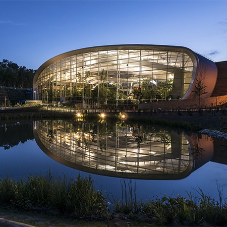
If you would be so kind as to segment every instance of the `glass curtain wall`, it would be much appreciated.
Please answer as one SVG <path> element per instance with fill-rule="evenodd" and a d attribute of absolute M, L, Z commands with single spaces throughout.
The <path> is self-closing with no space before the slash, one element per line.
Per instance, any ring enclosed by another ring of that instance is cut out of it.
<path fill-rule="evenodd" d="M 187 54 L 181 51 L 134 50 L 115 50 L 88 52 L 71 56 L 60 60 L 52 64 L 44 69 L 39 76 L 37 83 L 39 96 L 44 103 L 71 102 L 74 104 L 80 105 L 84 108 L 94 108 L 107 105 L 114 107 L 121 105 L 136 105 L 140 103 L 150 102 L 160 100 L 180 99 L 183 97 L 190 85 L 192 76 L 195 70 L 192 60 Z"/>
<path fill-rule="evenodd" d="M 49 152 L 54 154 L 63 160 L 70 162 L 72 165 L 89 168 L 94 170 L 103 170 L 107 176 L 109 172 L 140 174 L 139 178 L 143 178 L 143 176 L 149 174 L 153 175 L 174 174 L 179 174 L 185 172 L 188 168 L 192 170 L 193 162 L 192 157 L 189 151 L 189 144 L 183 133 L 179 133 L 171 131 L 167 131 L 162 129 L 148 129 L 137 125 L 126 125 L 122 126 L 118 124 L 106 124 L 108 123 L 99 124 L 80 122 L 74 124 L 59 120 L 50 121 L 45 120 L 36 122 L 36 129 L 39 139 Z"/>

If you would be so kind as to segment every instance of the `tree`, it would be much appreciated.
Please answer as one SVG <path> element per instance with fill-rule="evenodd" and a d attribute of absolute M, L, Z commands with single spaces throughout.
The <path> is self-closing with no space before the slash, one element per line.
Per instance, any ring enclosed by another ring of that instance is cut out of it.
<path fill-rule="evenodd" d="M 198 97 L 199 101 L 199 110 L 200 108 L 201 96 L 207 93 L 206 91 L 206 87 L 207 87 L 204 82 L 204 77 L 200 76 L 201 77 L 196 78 L 196 82 L 194 90 L 191 92 L 194 92 L 197 97 Z"/>
<path fill-rule="evenodd" d="M 103 69 L 100 73 L 100 78 L 102 86 L 104 87 L 105 82 L 107 77 L 107 71 L 106 71 Z"/>
<path fill-rule="evenodd" d="M 107 104 L 107 101 L 112 104 L 114 104 L 116 102 L 117 96 L 116 98 L 117 91 L 117 87 L 114 85 L 103 83 L 105 84 L 100 84 L 99 89 L 97 85 L 93 90 L 92 89 L 91 95 L 94 99 L 94 101 L 99 100 L 100 104 Z M 119 91 L 118 96 L 119 99 L 123 99 L 127 97 L 126 96 L 123 92 Z"/>
<path fill-rule="evenodd" d="M 35 74 L 35 70 L 31 69 L 28 69 L 24 66 L 18 66 L 17 64 L 7 60 L 8 59 L 3 59 L 2 63 L 1 61 L 0 64 L 0 86 L 5 86 L 10 87 L 12 86 L 16 87 L 31 88 L 33 87 L 33 78 Z"/>

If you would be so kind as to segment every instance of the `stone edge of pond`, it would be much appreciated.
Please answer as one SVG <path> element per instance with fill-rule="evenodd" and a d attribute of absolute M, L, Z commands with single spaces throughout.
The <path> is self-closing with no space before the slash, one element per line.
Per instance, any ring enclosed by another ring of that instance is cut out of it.
<path fill-rule="evenodd" d="M 227 133 L 222 132 L 217 130 L 203 129 L 197 132 L 201 134 L 205 134 L 207 135 L 215 138 L 227 140 Z"/>

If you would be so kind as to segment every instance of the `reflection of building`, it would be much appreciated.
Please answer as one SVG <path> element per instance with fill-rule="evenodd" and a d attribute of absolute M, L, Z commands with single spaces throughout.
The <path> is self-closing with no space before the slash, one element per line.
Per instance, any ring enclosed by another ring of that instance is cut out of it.
<path fill-rule="evenodd" d="M 93 173 L 104 175 L 130 178 L 153 179 L 180 179 L 189 175 L 194 169 L 198 167 L 201 162 L 200 160 L 195 160 L 191 151 L 187 140 L 183 134 L 161 129 L 151 129 L 135 126 L 120 126 L 116 124 L 112 125 L 102 124 L 86 123 L 82 122 L 73 124 L 62 121 L 37 121 L 34 130 L 34 135 L 37 142 L 41 149 L 49 156 L 57 161 L 74 168 Z M 194 148 L 194 143 L 191 143 Z"/>
<path fill-rule="evenodd" d="M 37 91 L 38 98 L 44 102 L 63 101 L 71 101 L 74 103 L 80 103 L 84 107 L 96 107 L 102 105 L 114 105 L 125 104 L 123 105 L 137 104 L 143 102 L 149 102 L 153 100 L 186 99 L 191 97 L 197 78 L 205 77 L 204 84 L 206 87 L 206 97 L 211 96 L 213 90 L 217 79 L 217 67 L 213 62 L 195 53 L 188 48 L 168 46 L 142 45 L 116 45 L 114 46 L 104 46 L 81 49 L 65 53 L 57 56 L 44 63 L 37 71 L 34 80 L 34 90 Z"/>

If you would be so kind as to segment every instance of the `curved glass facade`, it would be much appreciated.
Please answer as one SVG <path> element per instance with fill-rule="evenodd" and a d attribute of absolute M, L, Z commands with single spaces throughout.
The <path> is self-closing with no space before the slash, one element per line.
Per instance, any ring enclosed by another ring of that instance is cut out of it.
<path fill-rule="evenodd" d="M 44 120 L 35 122 L 34 135 L 37 143 L 46 154 L 57 161 L 73 168 L 97 174 L 120 177 L 147 179 L 177 179 L 186 177 L 193 171 L 194 165 L 193 157 L 188 140 L 183 133 L 176 132 L 162 128 L 156 128 L 143 125 L 132 124 L 128 125 L 122 125 L 118 123 L 103 123 L 75 122 L 73 123 L 60 120 Z"/>
<path fill-rule="evenodd" d="M 87 108 L 91 108 L 98 107 L 102 105 L 116 106 L 121 105 L 131 105 L 159 100 L 182 99 L 186 93 L 196 73 L 196 58 L 193 52 L 186 48 L 180 47 L 161 47 L 145 45 L 130 46 L 125 45 L 121 46 L 111 46 L 81 49 L 77 51 L 72 51 L 58 56 L 50 60 L 40 67 L 35 83 L 39 99 L 48 103 L 61 101 L 65 102 L 69 101 Z"/>

